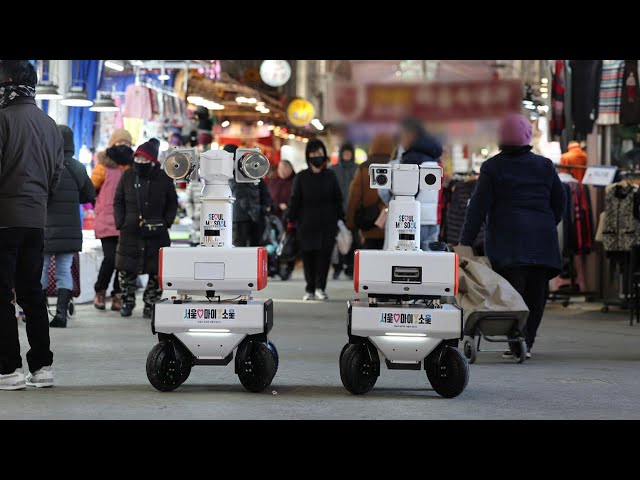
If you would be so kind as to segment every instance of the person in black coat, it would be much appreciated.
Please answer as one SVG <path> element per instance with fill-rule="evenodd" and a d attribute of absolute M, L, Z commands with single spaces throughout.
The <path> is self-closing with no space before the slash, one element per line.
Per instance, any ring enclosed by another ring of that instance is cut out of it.
<path fill-rule="evenodd" d="M 143 316 L 150 319 L 152 304 L 159 299 L 162 293 L 158 280 L 159 249 L 170 245 L 169 230 L 175 219 L 178 206 L 177 193 L 173 182 L 159 166 L 158 157 L 159 141 L 153 138 L 138 148 L 134 154 L 134 167 L 124 172 L 117 187 L 114 202 L 115 225 L 120 232 L 116 258 L 116 264 L 123 296 L 123 305 L 120 312 L 123 317 L 130 317 L 135 306 L 136 281 L 139 274 L 149 274 L 149 279 L 143 297 L 144 305 Z M 145 224 L 157 225 L 154 232 L 148 232 Z"/>
<path fill-rule="evenodd" d="M 57 305 L 55 317 L 50 323 L 50 327 L 65 328 L 67 323 L 67 314 L 70 301 L 72 297 L 73 283 L 71 270 L 74 254 L 82 250 L 82 229 L 80 215 L 80 204 L 95 203 L 96 197 L 96 192 L 84 166 L 72 157 L 75 150 L 72 130 L 68 126 L 60 125 L 58 127 L 64 141 L 64 166 L 58 185 L 53 196 L 49 202 L 45 230 L 44 261 L 41 280 L 42 288 L 46 291 L 48 287 L 48 272 L 51 258 L 55 258 L 55 265 L 57 294 Z"/>
<path fill-rule="evenodd" d="M 324 300 L 328 298 L 325 292 L 331 257 L 338 229 L 337 222 L 344 219 L 343 203 L 339 183 L 333 171 L 327 169 L 328 158 L 326 148 L 322 141 L 315 139 L 307 143 L 305 155 L 309 167 L 297 174 L 294 180 L 288 218 L 295 226 L 302 254 L 306 284 L 306 293 L 302 299 L 306 300 L 317 299 Z M 291 230 L 292 225 L 287 229 Z"/>
<path fill-rule="evenodd" d="M 252 183 L 239 183 L 232 179 L 229 184 L 233 195 L 235 199 L 233 211 L 233 245 L 237 247 L 253 247 L 261 245 L 264 231 L 266 227 L 266 217 L 267 213 L 270 209 L 272 200 L 268 187 L 264 181 L 261 181 L 256 185 Z M 228 144 L 222 149 L 235 155 L 238 145 Z"/>
<path fill-rule="evenodd" d="M 528 350 L 532 348 L 545 308 L 549 280 L 560 273 L 561 263 L 557 226 L 562 218 L 564 206 L 564 189 L 551 160 L 531 152 L 532 129 L 529 120 L 520 114 L 511 114 L 503 119 L 500 129 L 500 153 L 482 164 L 477 185 L 469 204 L 460 240 L 461 245 L 471 246 L 486 218 L 485 250 L 494 270 L 510 282 L 522 296 L 530 311 L 524 334 Z M 509 350 L 504 356 L 513 355 Z"/>

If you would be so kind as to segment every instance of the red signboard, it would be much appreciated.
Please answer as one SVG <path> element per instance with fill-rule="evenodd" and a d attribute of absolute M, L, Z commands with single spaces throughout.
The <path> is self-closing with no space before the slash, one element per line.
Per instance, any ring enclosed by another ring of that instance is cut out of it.
<path fill-rule="evenodd" d="M 490 80 L 470 83 L 380 84 L 359 85 L 348 83 L 334 83 L 329 90 L 326 121 L 393 121 L 408 116 L 413 116 L 426 121 L 445 121 L 478 119 L 496 117 L 508 112 L 520 111 L 522 104 L 522 87 L 519 80 Z"/>

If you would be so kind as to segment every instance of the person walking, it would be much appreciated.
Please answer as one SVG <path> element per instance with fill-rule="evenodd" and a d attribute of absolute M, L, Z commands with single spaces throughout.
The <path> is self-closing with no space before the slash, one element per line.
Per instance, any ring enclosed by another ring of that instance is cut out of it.
<path fill-rule="evenodd" d="M 97 153 L 97 164 L 91 175 L 91 180 L 98 194 L 95 209 L 95 232 L 96 238 L 101 240 L 103 252 L 103 260 L 101 264 L 97 280 L 94 286 L 95 294 L 93 304 L 99 310 L 106 310 L 105 302 L 106 292 L 113 276 L 113 286 L 111 294 L 111 310 L 119 311 L 122 306 L 122 296 L 117 272 L 115 272 L 116 250 L 118 242 L 119 232 L 115 225 L 113 206 L 116 188 L 124 171 L 128 170 L 133 164 L 132 136 L 126 129 L 117 129 L 111 134 L 106 151 Z"/>
<path fill-rule="evenodd" d="M 338 229 L 338 220 L 344 220 L 343 201 L 339 184 L 334 172 L 327 168 L 328 156 L 324 143 L 317 138 L 307 142 L 305 156 L 309 167 L 296 175 L 293 184 L 289 210 L 289 223 L 287 228 L 290 232 L 295 227 L 298 240 L 302 254 L 306 284 L 306 292 L 302 300 L 325 300 L 329 298 L 325 292 L 332 254 Z"/>
<path fill-rule="evenodd" d="M 114 204 L 115 226 L 120 232 L 116 256 L 116 266 L 119 275 L 123 304 L 119 314 L 124 317 L 131 316 L 136 303 L 137 278 L 139 274 L 148 274 L 149 278 L 143 297 L 144 305 L 143 314 L 144 318 L 151 318 L 152 306 L 161 296 L 162 292 L 158 277 L 159 249 L 171 245 L 168 231 L 175 219 L 178 207 L 177 193 L 173 182 L 160 167 L 158 160 L 159 141 L 153 138 L 138 147 L 134 154 L 134 167 L 124 172 L 116 189 Z"/>
<path fill-rule="evenodd" d="M 355 232 L 359 231 L 364 240 L 362 248 L 367 249 L 382 249 L 384 244 L 385 230 L 374 224 L 385 205 L 379 196 L 377 190 L 369 188 L 369 165 L 374 164 L 389 164 L 394 148 L 393 139 L 389 134 L 379 133 L 372 139 L 368 154 L 368 160 L 357 169 L 350 187 L 347 206 L 347 227 Z"/>
<path fill-rule="evenodd" d="M 238 183 L 233 178 L 230 182 L 230 188 L 235 199 L 233 211 L 233 245 L 237 247 L 251 247 L 260 246 L 262 242 L 262 238 L 266 227 L 266 216 L 271 206 L 272 200 L 267 186 L 265 182 L 261 181 L 256 185 L 252 183 Z M 238 146 L 232 144 L 228 144 L 222 149 L 235 155 Z"/>
<path fill-rule="evenodd" d="M 421 166 L 441 166 L 440 159 L 443 151 L 440 143 L 424 129 L 422 122 L 414 118 L 408 118 L 401 122 L 400 135 L 400 143 L 403 150 L 400 160 L 400 164 L 413 164 Z M 427 251 L 429 243 L 438 241 L 441 221 L 442 195 L 442 187 L 439 191 L 421 190 L 415 198 L 421 205 L 420 215 L 421 223 L 421 250 Z"/>
<path fill-rule="evenodd" d="M 339 160 L 337 164 L 329 167 L 336 175 L 340 188 L 343 200 L 343 211 L 347 211 L 348 205 L 349 191 L 352 181 L 357 170 L 357 166 L 355 162 L 355 150 L 352 144 L 346 143 L 340 147 L 339 154 Z M 338 260 L 333 264 L 334 270 L 332 279 L 337 280 L 343 270 L 346 276 L 351 279 L 353 278 L 353 271 L 354 253 L 358 243 L 358 236 L 356 231 L 351 228 L 353 235 L 353 242 L 352 247 L 348 253 L 344 255 L 337 252 L 337 246 L 333 256 Z"/>
<path fill-rule="evenodd" d="M 271 194 L 272 200 L 271 212 L 279 218 L 283 225 L 287 226 L 288 211 L 289 207 L 288 205 L 292 190 L 295 172 L 291 163 L 287 160 L 282 160 L 278 163 L 275 175 L 267 181 L 267 185 Z M 295 259 L 285 263 L 280 263 L 279 268 L 279 275 L 284 280 L 289 279 L 295 267 Z"/>
<path fill-rule="evenodd" d="M 508 281 L 522 296 L 530 311 L 524 334 L 528 351 L 525 355 L 529 358 L 545 308 L 549 280 L 560 273 L 561 263 L 557 226 L 563 217 L 564 193 L 562 184 L 551 160 L 531 152 L 532 127 L 528 119 L 520 114 L 509 114 L 502 119 L 499 133 L 500 153 L 484 162 L 481 167 L 478 181 L 468 207 L 460 239 L 460 245 L 469 246 L 473 244 L 482 224 L 486 221 L 485 251 L 494 270 Z M 514 354 L 509 350 L 503 356 L 509 357 Z"/>
<path fill-rule="evenodd" d="M 51 259 L 55 258 L 55 266 L 57 297 L 56 315 L 48 326 L 56 328 L 65 328 L 67 324 L 67 317 L 69 305 L 72 297 L 73 282 L 71 269 L 74 255 L 82 250 L 82 230 L 79 205 L 89 203 L 95 203 L 95 189 L 83 165 L 73 158 L 75 150 L 72 130 L 68 126 L 60 125 L 59 129 L 64 141 L 64 164 L 59 183 L 53 196 L 49 202 L 45 229 L 44 260 L 41 282 L 45 295 L 48 287 L 48 272 Z"/>
<path fill-rule="evenodd" d="M 53 356 L 50 347 L 49 326 L 46 299 L 40 282 L 43 266 L 44 233 L 48 200 L 53 196 L 63 168 L 64 156 L 63 139 L 54 120 L 36 106 L 35 87 L 37 83 L 37 72 L 28 60 L 0 60 L 0 390 L 20 390 L 27 386 L 50 387 L 54 385 Z M 14 288 L 16 301 L 25 313 L 26 329 L 30 349 L 26 354 L 29 372 L 24 375 L 14 301 Z"/>

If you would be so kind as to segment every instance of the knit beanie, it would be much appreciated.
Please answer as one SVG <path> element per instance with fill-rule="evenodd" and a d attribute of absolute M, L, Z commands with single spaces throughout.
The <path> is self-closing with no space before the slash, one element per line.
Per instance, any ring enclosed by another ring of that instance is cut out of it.
<path fill-rule="evenodd" d="M 125 141 L 132 145 L 132 135 L 125 129 L 116 129 L 112 133 L 108 143 L 108 147 L 112 147 L 117 143 L 121 141 Z"/>
<path fill-rule="evenodd" d="M 156 138 L 151 138 L 150 140 L 144 143 L 137 148 L 133 156 L 141 156 L 147 159 L 153 163 L 159 163 L 158 160 L 159 147 L 160 143 Z"/>
<path fill-rule="evenodd" d="M 392 137 L 388 134 L 384 133 L 377 133 L 373 138 L 369 147 L 368 156 L 386 156 L 390 157 L 393 152 L 394 146 Z"/>
<path fill-rule="evenodd" d="M 530 145 L 532 138 L 532 129 L 530 121 L 524 116 L 520 114 L 513 113 L 507 115 L 502 119 L 499 130 L 499 144 L 507 146 L 526 146 Z"/>

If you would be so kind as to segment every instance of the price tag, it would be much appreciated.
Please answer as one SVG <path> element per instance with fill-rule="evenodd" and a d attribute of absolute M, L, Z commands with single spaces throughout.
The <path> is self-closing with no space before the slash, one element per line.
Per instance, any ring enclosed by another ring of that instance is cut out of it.
<path fill-rule="evenodd" d="M 582 181 L 583 184 L 598 186 L 607 186 L 613 183 L 614 178 L 618 167 L 612 166 L 589 166 Z"/>

